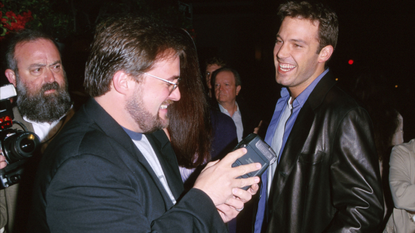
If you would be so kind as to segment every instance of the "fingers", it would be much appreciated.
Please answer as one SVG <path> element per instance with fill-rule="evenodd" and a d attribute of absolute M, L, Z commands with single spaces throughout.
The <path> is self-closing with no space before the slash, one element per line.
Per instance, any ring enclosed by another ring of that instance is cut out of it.
<path fill-rule="evenodd" d="M 230 165 L 234 163 L 237 159 L 241 157 L 248 152 L 246 148 L 240 148 L 228 154 L 221 160 L 222 162 Z"/>
<path fill-rule="evenodd" d="M 7 163 L 5 157 L 4 157 L 2 152 L 0 149 L 0 169 L 2 169 L 7 166 Z"/>
<path fill-rule="evenodd" d="M 259 185 L 257 183 L 252 185 L 251 186 L 247 191 L 250 192 L 250 193 L 252 196 L 256 194 L 259 189 Z"/>
<path fill-rule="evenodd" d="M 243 203 L 245 203 L 252 199 L 252 194 L 248 191 L 242 189 L 236 188 L 235 187 L 232 191 L 232 192 L 237 199 L 238 199 Z M 240 209 L 240 207 L 236 207 L 239 209 Z"/>
<path fill-rule="evenodd" d="M 221 160 L 214 160 L 216 161 L 212 161 L 207 164 L 204 169 L 208 169 L 208 168 L 213 166 L 219 162 Z"/>
<path fill-rule="evenodd" d="M 249 173 L 252 172 L 259 170 L 262 167 L 260 163 L 253 163 L 249 164 L 241 165 L 239 166 L 234 168 L 235 173 L 236 177 L 239 177 Z M 246 184 L 245 186 L 247 186 Z M 244 187 L 243 185 L 242 187 Z"/>
<path fill-rule="evenodd" d="M 253 132 L 254 134 L 258 134 L 259 131 L 262 124 L 262 120 L 261 120 L 258 125 L 259 126 L 255 127 Z"/>
<path fill-rule="evenodd" d="M 239 213 L 234 207 L 226 204 L 224 204 L 216 206 L 219 213 L 223 221 L 226 223 L 235 218 Z"/>
<path fill-rule="evenodd" d="M 238 210 L 243 209 L 244 205 L 245 202 L 243 201 L 239 198 L 235 196 L 226 200 L 225 204 L 232 207 L 236 210 Z"/>

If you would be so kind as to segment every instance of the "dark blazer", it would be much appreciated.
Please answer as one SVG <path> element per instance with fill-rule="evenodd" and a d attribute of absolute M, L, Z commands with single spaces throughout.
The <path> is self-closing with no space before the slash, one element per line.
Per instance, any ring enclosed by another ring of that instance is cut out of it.
<path fill-rule="evenodd" d="M 161 130 L 147 136 L 159 160 L 172 192 L 179 203 L 174 206 L 163 186 L 144 157 L 123 129 L 94 99 L 90 99 L 75 115 L 58 136 L 48 147 L 44 154 L 38 174 L 33 208 L 29 225 L 30 232 L 146 232 L 226 232 L 226 227 L 209 197 L 203 192 L 193 188 L 179 200 L 183 188 L 176 158 L 166 135 Z"/>
<path fill-rule="evenodd" d="M 269 223 L 266 232 L 285 232 L 289 233 L 314 232 L 375 232 L 383 217 L 383 202 L 378 163 L 372 136 L 372 125 L 368 113 L 351 98 L 336 86 L 330 71 L 320 81 L 310 95 L 300 112 L 287 141 L 276 170 L 269 201 Z"/>

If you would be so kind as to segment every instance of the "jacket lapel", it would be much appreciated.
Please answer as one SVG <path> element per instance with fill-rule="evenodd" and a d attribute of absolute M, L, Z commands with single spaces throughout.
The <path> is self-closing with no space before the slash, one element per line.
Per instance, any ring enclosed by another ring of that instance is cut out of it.
<path fill-rule="evenodd" d="M 160 130 L 148 135 L 147 135 L 149 140 L 152 144 L 155 152 L 158 157 L 166 178 L 169 186 L 176 200 L 178 199 L 184 190 L 183 182 L 182 182 L 179 170 L 179 166 L 174 152 L 168 139 L 163 130 Z"/>
<path fill-rule="evenodd" d="M 127 156 L 132 156 L 145 168 L 152 179 L 162 194 L 167 208 L 168 210 L 173 204 L 171 200 L 157 176 L 150 165 L 141 152 L 136 146 L 126 132 L 122 128 L 93 98 L 91 98 L 86 104 L 85 110 L 89 117 L 93 119 L 102 130 L 118 144 L 122 146 L 125 150 L 124 155 Z M 151 145 L 158 157 L 160 153 L 159 150 L 155 148 L 154 144 Z M 163 170 L 166 168 L 162 165 Z M 165 174 L 167 178 L 169 174 Z M 149 140 L 151 144 L 151 140 L 149 139 Z"/>
<path fill-rule="evenodd" d="M 272 197 L 271 202 L 277 202 L 280 195 L 283 191 L 286 182 L 298 160 L 301 153 L 305 148 L 304 147 L 315 117 L 315 111 L 321 104 L 329 90 L 336 84 L 332 77 L 331 72 L 328 72 L 319 82 L 309 96 L 307 100 L 304 104 L 296 120 L 292 130 L 288 138 L 283 151 L 281 155 L 281 159 L 276 169 L 275 177 L 272 183 L 272 187 L 270 197 Z"/>
<path fill-rule="evenodd" d="M 302 146 L 305 142 L 307 138 L 311 127 L 314 120 L 314 113 L 310 105 L 306 102 L 302 108 L 298 116 L 291 132 L 288 138 L 282 154 L 281 155 L 281 159 L 276 169 L 275 177 L 272 183 L 272 187 L 270 197 L 274 197 L 270 201 L 276 202 L 280 194 L 283 190 L 287 180 L 293 168 L 296 164 L 299 156 L 303 148 Z"/>

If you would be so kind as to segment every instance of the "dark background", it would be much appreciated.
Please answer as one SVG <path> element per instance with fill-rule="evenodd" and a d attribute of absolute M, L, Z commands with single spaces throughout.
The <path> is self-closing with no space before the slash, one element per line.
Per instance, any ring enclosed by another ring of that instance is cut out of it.
<path fill-rule="evenodd" d="M 76 32 L 65 38 L 60 38 L 63 51 L 63 62 L 68 75 L 71 92 L 79 94 L 84 90 L 82 86 L 84 66 L 88 53 L 88 48 L 92 38 L 93 26 L 102 16 L 118 12 L 124 13 L 149 14 L 156 12 L 157 17 L 166 21 L 186 21 L 180 25 L 192 32 L 198 50 L 202 73 L 204 70 L 204 61 L 207 57 L 215 55 L 224 59 L 228 65 L 238 70 L 242 79 L 241 97 L 255 105 L 260 113 L 267 114 L 272 113 L 281 87 L 275 83 L 275 70 L 273 62 L 273 48 L 279 23 L 276 14 L 279 5 L 286 1 L 274 0 L 163 0 L 50 0 L 54 5 L 54 9 L 62 12 L 66 11 L 76 19 Z M 415 76 L 413 70 L 415 66 L 415 0 L 376 1 L 354 0 L 321 0 L 336 11 L 339 17 L 340 27 L 338 45 L 328 65 L 338 78 L 341 85 L 347 90 L 362 70 L 369 68 L 376 71 L 380 81 L 384 77 L 390 92 L 386 93 L 387 98 L 394 99 L 394 105 L 404 118 L 405 142 L 415 137 L 414 107 L 415 93 Z M 354 61 L 353 65 L 347 64 L 350 59 Z M 1 81 L 5 83 L 5 76 Z M 175 12 L 172 7 L 179 10 Z"/>

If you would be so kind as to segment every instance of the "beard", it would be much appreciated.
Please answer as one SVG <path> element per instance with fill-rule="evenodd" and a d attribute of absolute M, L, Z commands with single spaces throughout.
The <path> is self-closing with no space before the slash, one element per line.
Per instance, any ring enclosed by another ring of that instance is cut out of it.
<path fill-rule="evenodd" d="M 30 120 L 38 122 L 52 122 L 60 119 L 70 108 L 72 104 L 70 96 L 68 91 L 66 87 L 66 79 L 65 84 L 61 86 L 56 82 L 44 84 L 40 90 L 34 93 L 30 92 L 28 87 L 23 84 L 20 80 L 18 80 L 16 89 L 18 94 L 17 101 L 17 106 L 21 115 L 26 117 Z M 51 94 L 43 94 L 49 90 L 56 90 L 56 92 Z"/>
<path fill-rule="evenodd" d="M 135 121 L 143 132 L 141 133 L 150 133 L 160 129 L 166 128 L 168 125 L 168 120 L 162 120 L 158 114 L 154 116 L 148 111 L 144 108 L 144 104 L 142 100 L 142 94 L 141 96 L 142 91 L 137 90 L 137 96 L 133 96 L 129 99 L 127 101 L 126 105 L 126 109 L 130 115 Z"/>

